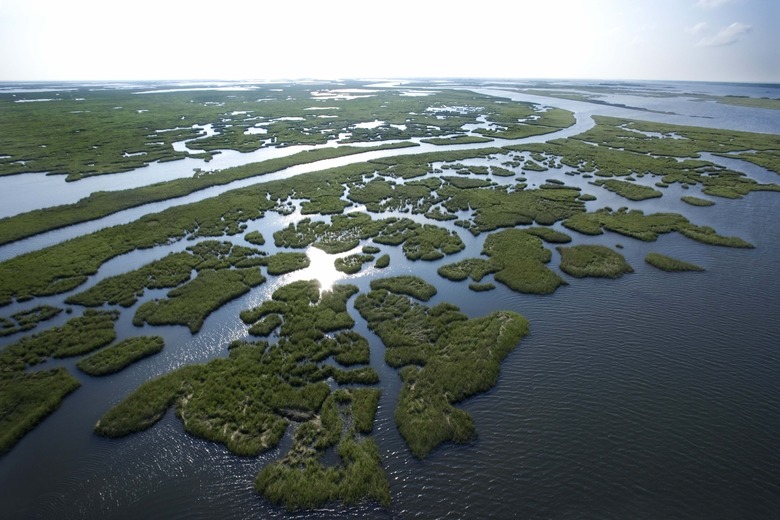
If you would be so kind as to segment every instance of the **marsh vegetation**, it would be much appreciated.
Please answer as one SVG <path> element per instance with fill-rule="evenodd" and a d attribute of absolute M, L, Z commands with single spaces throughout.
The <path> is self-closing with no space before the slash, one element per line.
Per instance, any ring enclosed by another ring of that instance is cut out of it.
<path fill-rule="evenodd" d="M 101 376 L 115 373 L 135 362 L 162 351 L 164 344 L 163 338 L 156 336 L 145 336 L 129 338 L 106 348 L 79 361 L 76 365 L 81 371 L 94 376 Z"/>
<path fill-rule="evenodd" d="M 549 133 L 574 123 L 572 113 L 447 89 L 423 98 L 405 97 L 390 89 L 359 99 L 313 100 L 312 87 L 295 85 L 275 90 L 226 97 L 215 92 L 138 95 L 88 94 L 94 115 L 65 115 L 81 102 L 69 94 L 48 107 L 60 131 L 42 130 L 37 120 L 18 134 L 26 118 L 41 118 L 44 103 L 20 103 L 0 125 L 3 147 L 0 175 L 43 170 L 68 175 L 69 180 L 127 170 L 156 161 L 211 156 L 228 149 L 247 152 L 266 147 L 329 143 L 333 146 L 129 190 L 95 193 L 75 204 L 31 212 L 0 220 L 0 244 L 137 206 L 252 177 L 257 183 L 196 202 L 182 205 L 0 262 L 0 307 L 51 296 L 67 305 L 97 308 L 7 346 L 0 353 L 0 453 L 4 453 L 80 385 L 64 368 L 34 367 L 51 358 L 83 356 L 75 365 L 89 375 L 109 375 L 162 350 L 162 336 L 118 337 L 113 325 L 123 312 L 134 312 L 134 326 L 182 325 L 197 335 L 210 315 L 230 301 L 268 291 L 242 311 L 226 355 L 201 363 L 180 362 L 176 369 L 144 383 L 102 416 L 94 431 L 115 439 L 152 427 L 171 408 L 187 433 L 223 445 L 235 455 L 249 458 L 277 447 L 288 434 L 288 452 L 259 470 L 253 485 L 267 500 L 293 510 L 333 503 L 390 502 L 389 485 L 373 429 L 384 387 L 376 368 L 384 363 L 397 370 L 402 385 L 391 415 L 412 456 L 422 459 L 443 444 L 472 442 L 478 429 L 462 402 L 497 385 L 502 362 L 530 330 L 525 317 L 505 309 L 474 318 L 448 302 L 445 280 L 409 275 L 417 268 L 434 270 L 480 304 L 499 283 L 514 291 L 542 296 L 586 276 L 615 278 L 634 271 L 621 254 L 590 239 L 608 232 L 647 243 L 674 231 L 703 244 L 742 248 L 754 247 L 739 237 L 724 236 L 677 213 L 645 213 L 630 203 L 664 196 L 674 183 L 709 196 L 740 198 L 754 191 L 779 191 L 779 185 L 759 182 L 701 158 L 702 151 L 750 161 L 778 172 L 778 137 L 598 117 L 595 128 L 572 138 L 496 147 L 493 141 Z M 435 152 L 389 156 L 267 182 L 261 176 L 292 166 L 381 149 L 413 146 L 409 138 L 440 146 Z M 42 304 L 0 317 L 0 337 L 53 323 L 64 307 Z M 337 257 L 323 264 L 361 280 L 369 275 L 368 289 L 303 279 L 312 261 L 303 250 L 312 247 Z M 165 246 L 175 252 L 112 276 L 100 275 L 101 266 L 128 253 Z M 651 252 L 644 261 L 666 271 L 702 270 L 698 266 Z M 629 200 L 618 210 L 592 205 L 604 188 Z M 360 316 L 382 342 L 374 345 L 354 329 Z M 550 264 L 555 244 L 560 255 L 562 276 Z M 685 204 L 712 205 L 710 200 L 686 195 Z M 172 143 L 187 139 L 189 151 L 173 152 Z M 444 147 L 465 144 L 486 146 L 473 149 Z M 103 134 L 81 128 L 83 124 L 102 128 Z M 125 107 L 106 117 L 108 105 Z M 283 284 L 270 277 L 293 274 Z M 380 144 L 373 146 L 345 146 L 356 142 Z"/>
<path fill-rule="evenodd" d="M 502 360 L 528 332 L 528 322 L 518 314 L 510 312 L 497 312 L 483 318 L 469 319 L 453 305 L 445 303 L 429 308 L 408 298 L 405 284 L 393 281 L 373 287 L 371 292 L 358 296 L 354 306 L 368 322 L 370 327 L 382 340 L 386 348 L 385 359 L 390 366 L 398 369 L 403 382 L 395 417 L 400 432 L 415 457 L 424 458 L 432 449 L 445 442 L 465 443 L 469 441 L 477 434 L 471 415 L 454 405 L 468 397 L 485 391 L 495 385 Z M 417 279 L 415 285 L 425 289 L 426 282 Z M 425 296 L 436 290 L 431 286 L 421 294 Z M 461 377 L 469 372 L 470 378 Z"/>
<path fill-rule="evenodd" d="M 645 258 L 645 261 L 649 264 L 659 269 L 669 272 L 694 271 L 703 271 L 704 269 L 697 265 L 676 259 L 657 253 L 648 253 Z"/>
<path fill-rule="evenodd" d="M 608 247 L 599 245 L 579 245 L 570 247 L 559 246 L 557 249 L 561 255 L 561 270 L 570 275 L 579 278 L 587 277 L 618 278 L 624 274 L 633 272 L 633 268 L 626 262 L 624 257 Z"/>

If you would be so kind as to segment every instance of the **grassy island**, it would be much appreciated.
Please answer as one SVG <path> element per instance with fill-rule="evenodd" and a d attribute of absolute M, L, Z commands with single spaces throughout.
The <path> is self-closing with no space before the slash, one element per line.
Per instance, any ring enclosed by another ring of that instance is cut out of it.
<path fill-rule="evenodd" d="M 199 331 L 206 317 L 224 304 L 248 292 L 265 281 L 265 277 L 255 268 L 210 270 L 201 271 L 195 279 L 168 292 L 166 299 L 149 301 L 139 307 L 133 319 L 133 323 L 138 326 L 148 323 L 152 325 L 186 325 L 193 334 Z"/>
<path fill-rule="evenodd" d="M 362 269 L 363 265 L 374 261 L 374 256 L 365 254 L 354 254 L 339 258 L 334 261 L 335 269 L 346 274 L 353 274 L 357 273 Z"/>
<path fill-rule="evenodd" d="M 383 269 L 389 266 L 390 262 L 390 257 L 388 254 L 384 254 L 377 259 L 374 265 L 377 269 Z"/>
<path fill-rule="evenodd" d="M 716 203 L 710 200 L 692 196 L 682 196 L 681 199 L 684 202 L 690 205 L 702 207 L 707 207 L 712 206 Z"/>
<path fill-rule="evenodd" d="M 305 219 L 273 234 L 275 243 L 278 247 L 302 248 L 313 245 L 333 255 L 352 250 L 360 244 L 360 240 L 371 238 L 377 243 L 387 245 L 401 245 L 406 257 L 412 260 L 436 260 L 444 256 L 458 252 L 465 247 L 458 235 L 441 227 L 428 224 L 421 225 L 409 219 L 392 218 L 374 221 L 368 214 L 356 212 L 332 217 L 330 225 L 324 222 Z"/>
<path fill-rule="evenodd" d="M 399 369 L 403 384 L 395 417 L 400 432 L 415 457 L 422 458 L 443 442 L 465 443 L 475 436 L 475 427 L 470 415 L 453 405 L 471 396 L 486 391 L 496 384 L 501 362 L 528 331 L 528 322 L 518 314 L 506 311 L 496 312 L 488 316 L 470 320 L 451 304 L 441 304 L 431 308 L 415 302 L 406 296 L 383 289 L 373 290 L 369 293 L 360 295 L 354 306 L 368 322 L 370 327 L 382 340 L 386 347 L 385 359 L 388 364 Z M 469 373 L 470 377 L 464 378 L 463 373 Z"/>
<path fill-rule="evenodd" d="M 489 258 L 473 258 L 442 266 L 438 270 L 439 275 L 453 281 L 460 281 L 470 277 L 474 282 L 478 282 L 485 276 L 492 273 L 495 279 L 515 291 L 530 294 L 550 294 L 567 283 L 545 265 L 551 261 L 551 252 L 543 246 L 540 236 L 553 243 L 566 243 L 572 239 L 566 234 L 545 228 L 531 228 L 527 229 L 509 229 L 491 234 L 485 240 L 482 253 Z M 477 285 L 477 290 L 483 289 Z"/>
<path fill-rule="evenodd" d="M 475 292 L 484 292 L 489 291 L 495 289 L 495 285 L 491 283 L 469 283 L 469 289 Z"/>
<path fill-rule="evenodd" d="M 373 419 L 378 403 L 379 391 L 374 389 L 353 389 L 334 392 L 323 404 L 319 421 L 309 421 L 298 425 L 293 436 L 293 447 L 282 459 L 262 469 L 255 482 L 255 488 L 273 503 L 282 504 L 289 510 L 312 508 L 328 503 L 338 501 L 348 505 L 367 500 L 373 500 L 385 506 L 390 504 L 390 496 L 387 478 L 382 470 L 379 450 L 374 440 L 363 436 L 373 430 Z M 336 467 L 328 467 L 319 460 L 323 450 L 334 446 L 343 463 Z"/>
<path fill-rule="evenodd" d="M 397 276 L 395 277 L 379 278 L 371 281 L 370 286 L 372 290 L 386 290 L 396 294 L 407 295 L 422 301 L 426 302 L 432 298 L 437 292 L 436 288 L 422 279 L 416 276 Z"/>
<path fill-rule="evenodd" d="M 624 274 L 633 272 L 633 268 L 626 262 L 623 256 L 607 247 L 598 245 L 579 245 L 571 247 L 557 247 L 561 255 L 561 270 L 570 275 L 578 278 L 589 277 L 618 278 Z"/>
<path fill-rule="evenodd" d="M 711 227 L 694 225 L 680 214 L 666 213 L 658 213 L 647 215 L 639 210 L 628 210 L 624 208 L 614 211 L 609 208 L 604 208 L 594 212 L 577 214 L 564 221 L 563 225 L 572 230 L 588 235 L 601 235 L 604 229 L 640 240 L 649 242 L 657 239 L 658 235 L 675 231 L 694 240 L 705 244 L 739 248 L 753 248 L 751 244 L 738 237 L 725 237 L 720 235 Z"/>
<path fill-rule="evenodd" d="M 92 376 L 102 376 L 118 372 L 135 362 L 162 351 L 164 344 L 163 338 L 156 336 L 147 336 L 130 338 L 101 350 L 94 354 L 79 361 L 76 366 L 82 371 Z"/>
<path fill-rule="evenodd" d="M 612 192 L 616 193 L 621 196 L 633 201 L 639 201 L 648 199 L 661 197 L 662 193 L 652 188 L 632 182 L 614 179 L 600 180 L 593 181 L 595 185 L 601 186 Z"/>
<path fill-rule="evenodd" d="M 697 265 L 679 260 L 657 253 L 648 253 L 645 258 L 645 262 L 659 269 L 669 272 L 694 271 L 704 271 L 704 269 Z"/>

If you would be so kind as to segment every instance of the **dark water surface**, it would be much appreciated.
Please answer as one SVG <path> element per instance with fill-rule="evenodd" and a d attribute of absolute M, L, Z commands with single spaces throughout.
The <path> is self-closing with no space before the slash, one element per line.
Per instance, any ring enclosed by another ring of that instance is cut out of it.
<path fill-rule="evenodd" d="M 697 208 L 681 203 L 678 196 L 700 192 L 671 187 L 660 200 L 630 203 L 598 189 L 596 204 L 682 212 L 691 220 L 752 242 L 756 249 L 733 249 L 702 245 L 675 233 L 648 244 L 614 234 L 588 238 L 572 232 L 574 243 L 623 244 L 621 252 L 636 271 L 617 280 L 573 279 L 553 295 L 541 297 L 517 294 L 498 284 L 496 290 L 480 294 L 435 275 L 438 265 L 478 255 L 484 239 L 460 231 L 468 250 L 435 263 L 408 262 L 397 248 L 382 248 L 393 257 L 387 275 L 414 273 L 436 284 L 440 291 L 430 303 L 453 302 L 471 317 L 511 308 L 529 318 L 532 332 L 505 361 L 497 387 L 461 404 L 474 418 L 479 436 L 471 445 L 443 445 L 422 462 L 411 457 L 395 427 L 392 415 L 401 380 L 382 361 L 383 347 L 354 310 L 357 331 L 369 338 L 383 390 L 375 431 L 394 499 L 389 510 L 367 505 L 354 508 L 334 507 L 292 515 L 267 503 L 251 489 L 258 470 L 285 452 L 290 440 L 261 457 L 238 458 L 219 445 L 186 435 L 172 412 L 151 429 L 119 440 L 100 439 L 91 432 L 99 416 L 146 380 L 185 364 L 225 356 L 228 343 L 247 334 L 238 312 L 263 300 L 280 284 L 317 275 L 314 269 L 275 279 L 212 314 L 196 337 L 183 327 L 132 327 L 133 308 L 124 312 L 117 326 L 118 335 L 161 334 L 167 343 L 163 352 L 108 378 L 90 378 L 74 369 L 75 360 L 49 362 L 43 366 L 66 366 L 84 385 L 0 460 L 0 510 L 3 518 L 107 518 L 203 519 L 212 518 L 417 518 L 772 519 L 780 512 L 780 227 L 780 193 L 754 193 L 739 201 L 719 199 L 713 208 Z M 91 283 L 191 245 L 184 243 L 123 256 L 105 265 Z M 658 252 L 703 266 L 703 273 L 665 273 L 643 263 L 647 252 Z M 286 224 L 285 218 L 272 215 L 249 225 L 265 234 Z M 367 291 L 371 271 L 343 279 Z M 578 183 L 582 180 L 550 171 L 541 175 Z M 554 253 L 551 267 L 557 271 L 560 257 Z M 144 299 L 164 293 L 148 292 Z"/>

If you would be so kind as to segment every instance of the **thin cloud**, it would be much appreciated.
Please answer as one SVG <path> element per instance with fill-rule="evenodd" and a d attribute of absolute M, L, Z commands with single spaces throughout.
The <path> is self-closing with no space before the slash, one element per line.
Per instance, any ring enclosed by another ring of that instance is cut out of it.
<path fill-rule="evenodd" d="M 707 31 L 709 26 L 706 22 L 700 22 L 698 23 L 692 27 L 688 28 L 687 31 L 695 35 L 703 34 Z"/>
<path fill-rule="evenodd" d="M 735 0 L 698 0 L 695 5 L 698 7 L 705 9 L 712 9 L 731 3 L 735 2 Z"/>
<path fill-rule="evenodd" d="M 697 44 L 697 46 L 704 47 L 710 47 L 731 45 L 737 42 L 752 30 L 752 26 L 739 22 L 735 22 L 721 30 L 715 35 L 702 38 Z M 702 24 L 698 24 L 694 27 L 698 27 Z"/>

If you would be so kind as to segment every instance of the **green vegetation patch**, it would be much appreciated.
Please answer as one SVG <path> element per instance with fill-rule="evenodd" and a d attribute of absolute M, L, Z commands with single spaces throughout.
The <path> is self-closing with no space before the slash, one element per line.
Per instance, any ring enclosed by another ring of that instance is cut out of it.
<path fill-rule="evenodd" d="M 410 296 L 422 301 L 427 302 L 437 293 L 437 289 L 432 285 L 426 282 L 421 278 L 416 276 L 402 275 L 402 276 L 379 278 L 371 281 L 370 285 L 371 289 L 376 291 L 385 290 L 391 293 Z"/>
<path fill-rule="evenodd" d="M 466 177 L 442 176 L 441 179 L 455 187 L 461 189 L 471 189 L 488 187 L 494 185 L 489 180 Z"/>
<path fill-rule="evenodd" d="M 780 110 L 780 99 L 763 97 L 759 98 L 733 95 L 719 96 L 700 95 L 699 96 L 706 100 L 711 99 L 715 99 L 718 103 L 755 108 L 769 109 L 776 110 Z"/>
<path fill-rule="evenodd" d="M 470 211 L 474 213 L 470 221 L 459 221 L 455 223 L 466 228 L 475 235 L 485 231 L 492 231 L 499 228 L 533 224 L 550 225 L 558 221 L 568 218 L 577 213 L 584 211 L 584 204 L 578 200 L 581 192 L 577 189 L 567 188 L 512 191 L 508 188 L 498 187 L 491 189 L 459 189 L 450 185 L 445 185 L 437 192 L 447 200 L 441 205 L 451 213 L 462 211 Z"/>
<path fill-rule="evenodd" d="M 613 179 L 606 180 L 597 180 L 592 183 L 603 187 L 610 191 L 630 200 L 637 201 L 661 197 L 662 193 L 654 189 L 647 186 L 641 185 L 631 182 Z"/>
<path fill-rule="evenodd" d="M 659 269 L 669 272 L 696 271 L 704 271 L 704 269 L 697 265 L 679 260 L 657 253 L 648 253 L 645 258 L 645 262 Z"/>
<path fill-rule="evenodd" d="M 351 503 L 373 499 L 385 505 L 389 500 L 389 490 L 375 443 L 361 436 L 371 432 L 379 398 L 379 389 L 352 387 L 332 390 L 326 381 L 331 378 L 339 385 L 375 384 L 379 377 L 369 366 L 346 370 L 322 362 L 331 356 L 343 366 L 368 363 L 370 353 L 367 340 L 353 331 L 344 331 L 354 324 L 346 309 L 346 302 L 358 289 L 352 286 L 334 286 L 333 290 L 321 294 L 317 281 L 301 281 L 277 289 L 270 300 L 258 307 L 242 312 L 241 317 L 248 324 L 276 315 L 281 321 L 278 343 L 236 341 L 230 346 L 228 359 L 217 359 L 203 365 L 190 365 L 143 384 L 130 396 L 103 416 L 96 426 L 96 432 L 104 436 L 119 437 L 148 428 L 160 419 L 171 406 L 187 432 L 205 439 L 221 443 L 237 455 L 254 456 L 277 445 L 290 424 L 296 424 L 292 447 L 282 459 L 261 470 L 256 482 L 256 489 L 273 502 L 284 504 L 289 508 L 314 507 L 333 501 Z M 326 449 L 335 446 L 341 461 L 332 467 L 320 462 Z M 341 330 L 334 337 L 326 334 Z"/>
<path fill-rule="evenodd" d="M 278 315 L 282 320 L 280 333 L 295 340 L 306 338 L 316 341 L 323 339 L 326 334 L 333 331 L 351 328 L 355 323 L 347 311 L 346 301 L 357 292 L 357 287 L 350 285 L 336 285 L 329 291 L 320 293 L 320 283 L 315 280 L 294 282 L 278 289 L 272 294 L 272 299 L 264 302 L 260 306 L 241 312 L 240 316 L 243 322 L 250 326 L 265 316 Z"/>
<path fill-rule="evenodd" d="M 491 283 L 469 283 L 469 289 L 475 292 L 484 292 L 489 291 L 495 289 L 495 285 Z"/>
<path fill-rule="evenodd" d="M 9 318 L 0 317 L 0 336 L 7 336 L 22 331 L 30 330 L 36 327 L 39 323 L 51 319 L 60 313 L 63 309 L 47 305 L 40 305 L 28 310 L 15 313 Z"/>
<path fill-rule="evenodd" d="M 355 212 L 344 215 L 337 215 L 331 218 L 331 222 L 329 226 L 317 228 L 315 246 L 330 254 L 335 254 L 348 251 L 358 246 L 360 241 L 376 235 L 385 224 L 381 221 L 375 221 L 368 214 L 360 212 Z"/>
<path fill-rule="evenodd" d="M 671 174 L 676 168 L 679 173 L 696 164 L 683 161 L 675 168 L 672 162 L 679 158 L 698 158 L 701 152 L 709 152 L 750 161 L 776 172 L 780 173 L 780 137 L 776 135 L 686 126 L 594 116 L 597 126 L 577 136 L 577 138 L 600 146 L 583 145 L 595 150 L 602 151 L 608 147 L 616 151 L 634 152 L 626 156 L 621 162 L 637 160 L 639 164 L 647 164 L 653 154 L 658 165 L 665 162 L 673 168 L 662 171 L 655 168 L 656 173 L 664 175 Z M 646 172 L 653 172 L 653 168 L 647 168 Z M 643 154 L 649 159 L 641 160 Z M 712 164 L 702 161 L 703 165 Z"/>
<path fill-rule="evenodd" d="M 415 457 L 422 458 L 436 447 L 445 442 L 466 443 L 475 436 L 475 426 L 469 414 L 453 405 L 471 396 L 488 390 L 496 384 L 501 362 L 528 331 L 528 322 L 520 315 L 507 311 L 497 312 L 485 317 L 469 320 L 454 305 L 442 304 L 430 308 L 414 302 L 407 297 L 382 290 L 373 290 L 366 295 L 359 295 L 354 306 L 368 322 L 371 329 L 378 334 L 387 348 L 385 358 L 389 365 L 399 369 L 403 384 L 395 417 L 400 432 Z"/>
<path fill-rule="evenodd" d="M 540 238 L 547 243 L 554 243 L 558 244 L 571 242 L 571 237 L 565 233 L 546 227 L 532 227 L 523 229 L 523 231 Z"/>
<path fill-rule="evenodd" d="M 79 387 L 80 383 L 63 368 L 59 368 L 50 371 L 1 373 L 0 378 L 0 455 L 5 454 L 28 432 L 59 407 L 64 398 Z"/>
<path fill-rule="evenodd" d="M 284 258 L 264 257 L 265 254 L 255 249 L 236 245 L 229 242 L 204 241 L 187 248 L 186 252 L 173 253 L 133 271 L 104 279 L 90 289 L 67 298 L 67 303 L 89 306 L 100 306 L 106 303 L 126 307 L 133 306 L 146 289 L 175 288 L 189 281 L 193 271 L 228 269 L 234 267 L 250 267 L 262 265 L 272 265 L 280 268 L 288 262 Z"/>
<path fill-rule="evenodd" d="M 508 139 L 519 139 L 536 135 L 540 135 L 553 132 L 565 127 L 570 126 L 575 122 L 572 113 L 563 109 L 551 108 L 547 112 L 543 112 L 539 121 L 528 120 L 520 123 L 514 121 L 501 118 L 492 121 L 499 125 L 499 128 L 493 129 L 479 128 L 474 131 L 486 137 Z M 544 126 L 544 122 L 551 123 L 551 126 Z"/>
<path fill-rule="evenodd" d="M 64 326 L 52 328 L 35 335 L 25 337 L 0 352 L 0 454 L 5 453 L 25 434 L 56 409 L 65 397 L 81 385 L 63 368 L 46 371 L 26 371 L 26 367 L 41 363 L 52 357 L 61 358 L 81 355 L 109 344 L 116 338 L 114 323 L 118 316 L 117 312 L 102 312 L 87 310 L 83 316 L 71 319 Z"/>
<path fill-rule="evenodd" d="M 158 336 L 144 336 L 130 338 L 108 347 L 79 361 L 76 366 L 83 372 L 95 376 L 102 376 L 118 372 L 133 363 L 157 353 L 161 352 L 164 346 L 164 339 Z"/>
<path fill-rule="evenodd" d="M 509 229 L 489 235 L 485 241 L 482 252 L 502 268 L 494 273 L 495 280 L 518 292 L 543 295 L 552 293 L 560 286 L 567 283 L 545 265 L 551 260 L 551 252 L 543 246 L 541 239 L 520 229 Z"/>
<path fill-rule="evenodd" d="M 266 265 L 268 274 L 276 276 L 284 274 L 308 267 L 310 264 L 310 259 L 305 253 L 291 252 L 282 252 L 266 257 L 263 261 L 263 265 Z"/>
<path fill-rule="evenodd" d="M 409 212 L 416 214 L 423 214 L 431 210 L 434 204 L 438 203 L 441 199 L 433 191 L 441 184 L 440 180 L 432 177 L 399 183 L 391 179 L 380 177 L 366 181 L 356 182 L 348 184 L 349 190 L 347 198 L 355 203 L 365 205 L 367 212 L 378 213 L 390 211 Z"/>
<path fill-rule="evenodd" d="M 739 158 L 752 161 L 775 171 L 780 171 L 780 161 L 776 150 L 780 143 L 775 135 L 734 133 L 608 118 L 596 116 L 597 126 L 571 139 L 554 140 L 547 143 L 511 146 L 506 148 L 519 151 L 531 150 L 559 156 L 561 164 L 569 166 L 585 176 L 594 174 L 600 177 L 620 177 L 641 176 L 648 174 L 661 177 L 661 181 L 655 184 L 661 188 L 677 182 L 683 187 L 700 184 L 704 194 L 732 198 L 739 198 L 753 191 L 780 191 L 780 185 L 759 183 L 739 172 L 699 159 L 700 151 L 713 151 L 718 154 L 733 157 L 738 153 Z M 627 197 L 658 197 L 650 187 L 638 188 L 611 181 L 603 186 Z M 759 148 L 740 148 L 754 142 Z"/>
<path fill-rule="evenodd" d="M 262 234 L 258 231 L 253 231 L 246 234 L 244 238 L 248 242 L 254 245 L 261 246 L 265 244 L 265 239 Z"/>
<path fill-rule="evenodd" d="M 441 227 L 427 224 L 422 225 L 411 220 L 394 218 L 375 220 L 365 213 L 355 212 L 332 217 L 330 224 L 324 222 L 305 219 L 274 233 L 275 244 L 280 247 L 306 247 L 312 244 L 330 254 L 335 254 L 351 250 L 358 246 L 361 240 L 372 238 L 378 243 L 388 245 L 403 245 L 403 251 L 409 260 L 436 260 L 446 255 L 461 251 L 465 246 L 458 235 Z"/>
<path fill-rule="evenodd" d="M 191 281 L 168 292 L 166 299 L 149 301 L 141 305 L 136 312 L 132 322 L 138 327 L 146 323 L 153 325 L 186 325 L 193 334 L 199 331 L 206 317 L 224 304 L 248 292 L 252 288 L 263 283 L 265 278 L 256 267 L 239 269 L 207 270 L 202 271 Z"/>
<path fill-rule="evenodd" d="M 82 316 L 71 319 L 60 327 L 54 327 L 32 336 L 27 336 L 7 347 L 0 354 L 0 371 L 20 371 L 26 367 L 41 363 L 50 358 L 63 358 L 81 355 L 110 344 L 117 337 L 114 328 L 114 321 L 119 318 L 119 313 L 115 311 L 102 311 L 86 310 Z"/>
<path fill-rule="evenodd" d="M 557 250 L 561 253 L 561 268 L 565 273 L 578 278 L 589 277 L 618 278 L 624 274 L 633 272 L 633 268 L 627 263 L 622 255 L 605 246 L 597 245 L 579 245 L 570 247 L 558 246 Z"/>
<path fill-rule="evenodd" d="M 439 275 L 452 281 L 462 281 L 469 277 L 477 283 L 486 275 L 500 271 L 504 265 L 492 259 L 476 258 L 471 258 L 457 262 L 441 266 L 437 271 Z"/>
<path fill-rule="evenodd" d="M 402 248 L 405 256 L 411 260 L 420 260 L 433 261 L 458 252 L 466 247 L 456 232 L 447 230 L 433 225 L 425 224 L 416 228 L 412 234 L 404 241 Z"/>
<path fill-rule="evenodd" d="M 388 254 L 384 254 L 377 259 L 374 265 L 377 269 L 383 269 L 389 266 L 390 262 L 390 257 Z"/>
<path fill-rule="evenodd" d="M 371 499 L 387 507 L 390 502 L 389 484 L 381 465 L 379 450 L 374 440 L 360 435 L 371 432 L 379 397 L 379 389 L 351 389 L 338 391 L 330 395 L 323 405 L 319 417 L 298 425 L 293 436 L 293 446 L 282 459 L 262 469 L 255 480 L 255 488 L 272 503 L 284 505 L 288 510 L 311 508 L 338 501 L 348 505 Z M 323 452 L 334 445 L 341 461 L 337 466 L 328 467 L 319 460 Z"/>
<path fill-rule="evenodd" d="M 524 171 L 541 172 L 548 171 L 548 168 L 534 161 L 529 159 L 523 164 L 522 169 Z"/>
<path fill-rule="evenodd" d="M 495 280 L 518 292 L 543 295 L 552 293 L 566 282 L 545 265 L 551 260 L 551 252 L 544 247 L 539 236 L 543 236 L 553 242 L 564 243 L 571 238 L 563 233 L 545 228 L 531 228 L 527 230 L 511 229 L 491 234 L 486 238 L 482 253 L 489 258 L 473 258 L 442 266 L 437 271 L 439 275 L 453 281 L 460 281 L 470 277 L 474 282 L 478 282 L 488 274 L 494 273 Z"/>
<path fill-rule="evenodd" d="M 511 177 L 515 175 L 515 172 L 498 166 L 494 165 L 490 167 L 490 173 L 495 176 L 500 177 Z"/>
<path fill-rule="evenodd" d="M 577 214 L 562 223 L 565 227 L 584 234 L 593 235 L 602 234 L 604 229 L 637 239 L 649 242 L 657 239 L 658 235 L 676 231 L 692 239 L 706 244 L 742 248 L 753 248 L 751 244 L 737 237 L 724 237 L 720 235 L 711 227 L 694 225 L 681 215 L 670 213 L 658 213 L 646 215 L 641 210 L 628 210 L 624 208 L 614 211 L 609 208 L 604 208 L 594 212 Z"/>
<path fill-rule="evenodd" d="M 358 254 L 354 254 L 339 258 L 334 261 L 335 269 L 346 274 L 354 274 L 359 272 L 362 268 L 364 264 L 374 261 L 374 255 Z"/>
<path fill-rule="evenodd" d="M 371 160 L 371 163 L 384 168 L 381 174 L 391 177 L 398 177 L 404 179 L 410 179 L 423 176 L 431 171 L 431 164 L 435 162 L 451 162 L 475 158 L 486 158 L 493 154 L 502 152 L 502 148 L 488 147 L 475 150 L 455 150 L 389 157 Z"/>
<path fill-rule="evenodd" d="M 710 200 L 692 196 L 681 196 L 681 200 L 686 203 L 694 206 L 705 207 L 711 206 L 715 204 L 715 202 Z"/>

